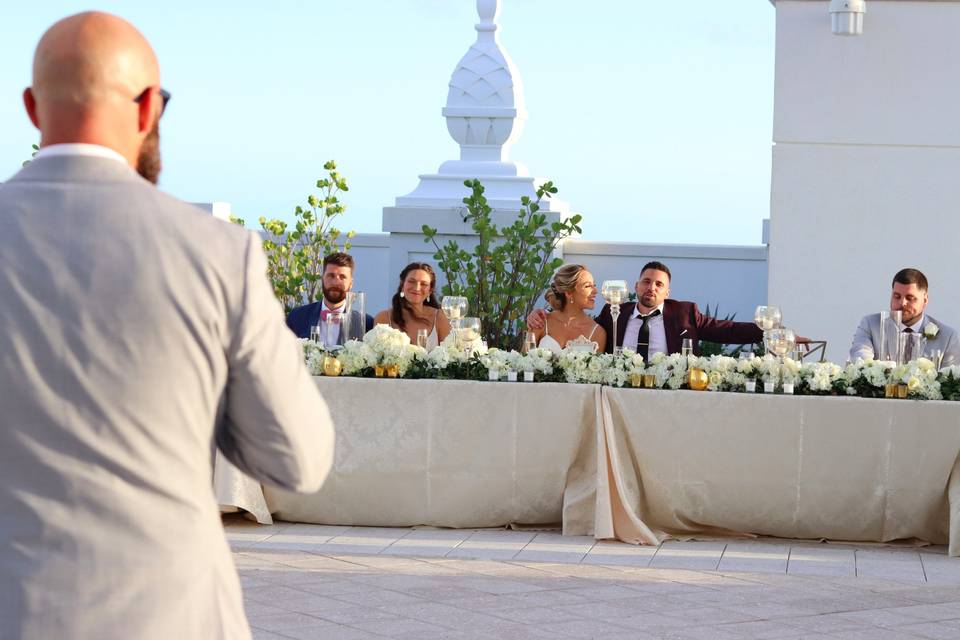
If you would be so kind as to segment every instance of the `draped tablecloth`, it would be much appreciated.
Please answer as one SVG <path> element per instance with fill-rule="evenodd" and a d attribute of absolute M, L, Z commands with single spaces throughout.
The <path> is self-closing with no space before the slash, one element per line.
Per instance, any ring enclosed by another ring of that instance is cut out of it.
<path fill-rule="evenodd" d="M 960 403 L 602 388 L 591 385 L 413 380 L 383 380 L 317 377 L 317 383 L 331 409 L 337 431 L 334 469 L 319 493 L 305 496 L 267 488 L 265 506 L 259 485 L 218 457 L 214 482 L 220 504 L 250 510 L 260 522 L 270 522 L 270 511 L 282 520 L 343 525 L 477 527 L 563 522 L 563 533 L 654 544 L 668 537 L 750 535 L 880 542 L 912 538 L 949 546 L 950 555 L 960 555 Z"/>
<path fill-rule="evenodd" d="M 934 401 L 875 400 L 840 397 L 798 397 L 604 388 L 602 392 L 602 428 L 598 430 L 598 477 L 596 537 L 652 544 L 670 536 L 754 534 L 793 538 L 824 538 L 853 541 L 886 541 L 914 538 L 938 544 L 949 543 L 951 556 L 960 553 L 960 475 L 956 469 L 960 443 L 960 404 Z"/>
<path fill-rule="evenodd" d="M 266 487 L 264 491 L 270 511 L 281 520 L 342 525 L 477 527 L 568 522 L 592 528 L 596 482 L 596 428 L 601 387 L 590 385 L 417 380 L 382 380 L 316 377 L 316 382 L 329 406 L 336 430 L 335 460 L 331 475 L 317 494 L 301 495 Z"/>

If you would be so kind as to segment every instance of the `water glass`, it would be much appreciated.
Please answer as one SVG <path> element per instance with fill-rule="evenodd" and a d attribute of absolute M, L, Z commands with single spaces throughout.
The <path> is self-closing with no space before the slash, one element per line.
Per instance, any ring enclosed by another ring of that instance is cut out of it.
<path fill-rule="evenodd" d="M 341 342 L 345 343 L 349 340 L 361 340 L 366 332 L 365 296 L 363 292 L 355 292 L 351 291 L 346 293 L 345 302 L 343 309 L 344 314 L 340 329 L 342 337 Z"/>
<path fill-rule="evenodd" d="M 310 327 L 309 339 L 313 342 L 320 343 L 321 330 L 319 325 L 315 325 Z"/>
<path fill-rule="evenodd" d="M 944 353 L 942 349 L 933 349 L 930 353 L 930 358 L 934 364 L 937 371 L 941 369 Z"/>
<path fill-rule="evenodd" d="M 683 338 L 682 341 L 682 346 L 681 353 L 684 358 L 693 354 L 693 338 Z"/>
<path fill-rule="evenodd" d="M 419 329 L 417 332 L 416 344 L 420 347 L 426 349 L 429 334 L 426 329 Z"/>

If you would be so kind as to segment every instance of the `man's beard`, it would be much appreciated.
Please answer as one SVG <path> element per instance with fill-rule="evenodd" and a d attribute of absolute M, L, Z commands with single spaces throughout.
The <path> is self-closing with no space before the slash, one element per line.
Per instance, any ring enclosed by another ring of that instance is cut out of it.
<path fill-rule="evenodd" d="M 322 291 L 324 299 L 331 304 L 338 304 L 345 299 L 346 290 L 341 288 L 328 288 L 322 285 Z"/>
<path fill-rule="evenodd" d="M 144 140 L 138 155 L 136 169 L 137 173 L 146 180 L 156 185 L 161 171 L 161 163 L 159 133 L 159 119 L 155 124 L 153 128 Z"/>

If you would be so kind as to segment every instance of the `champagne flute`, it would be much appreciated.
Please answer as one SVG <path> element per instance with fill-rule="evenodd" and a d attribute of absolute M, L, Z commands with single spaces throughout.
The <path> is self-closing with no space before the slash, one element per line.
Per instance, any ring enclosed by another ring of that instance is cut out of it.
<path fill-rule="evenodd" d="M 426 349 L 427 347 L 428 335 L 428 331 L 425 329 L 418 329 L 417 334 L 416 344 L 420 347 Z"/>
<path fill-rule="evenodd" d="M 523 349 L 523 353 L 528 353 L 536 347 L 536 337 L 535 333 L 531 331 L 527 331 L 525 334 L 524 344 Z"/>

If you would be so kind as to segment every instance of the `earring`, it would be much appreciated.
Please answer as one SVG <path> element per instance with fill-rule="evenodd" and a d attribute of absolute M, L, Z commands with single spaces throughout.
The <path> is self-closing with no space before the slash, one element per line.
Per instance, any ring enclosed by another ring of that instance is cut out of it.
<path fill-rule="evenodd" d="M 428 294 L 426 301 L 427 303 L 431 302 L 431 299 L 432 295 Z"/>
<path fill-rule="evenodd" d="M 406 297 L 405 296 L 405 295 L 403 291 L 401 291 L 400 294 L 399 293 L 401 299 Z"/>

